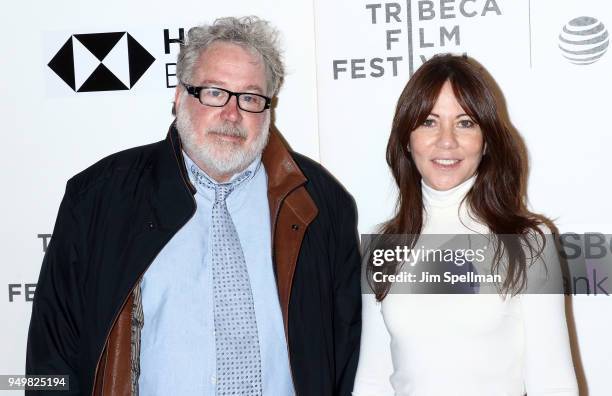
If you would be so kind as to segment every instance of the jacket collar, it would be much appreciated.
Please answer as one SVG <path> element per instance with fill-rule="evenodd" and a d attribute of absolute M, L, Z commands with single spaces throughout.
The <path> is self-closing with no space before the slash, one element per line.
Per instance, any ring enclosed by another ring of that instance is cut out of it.
<path fill-rule="evenodd" d="M 281 205 L 285 197 L 292 191 L 306 183 L 307 179 L 298 166 L 288 150 L 286 144 L 280 134 L 276 129 L 271 129 L 268 143 L 262 155 L 262 161 L 266 170 L 268 181 L 268 193 L 272 230 L 272 235 L 274 235 L 276 222 Z"/>
<path fill-rule="evenodd" d="M 184 183 L 188 188 L 192 195 L 196 193 L 196 189 L 191 182 L 186 168 L 185 163 L 183 156 L 182 144 L 176 126 L 176 120 L 170 125 L 166 140 L 169 145 L 170 145 L 173 155 L 176 160 L 181 178 Z"/>
<path fill-rule="evenodd" d="M 165 141 L 155 145 L 154 152 L 149 165 L 152 173 L 152 185 L 151 204 L 153 211 L 152 223 L 166 230 L 175 230 L 185 224 L 195 212 L 196 206 L 193 195 L 196 191 L 195 187 L 190 182 L 182 155 L 181 142 L 173 121 L 169 128 Z"/>

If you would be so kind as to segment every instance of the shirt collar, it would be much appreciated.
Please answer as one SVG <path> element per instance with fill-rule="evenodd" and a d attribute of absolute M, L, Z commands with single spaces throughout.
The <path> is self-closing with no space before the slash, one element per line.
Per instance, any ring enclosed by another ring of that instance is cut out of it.
<path fill-rule="evenodd" d="M 261 166 L 261 154 L 256 157 L 242 172 L 235 173 L 227 182 L 223 183 L 217 182 L 204 171 L 189 157 L 187 153 L 183 149 L 183 156 L 188 175 L 190 180 L 197 190 L 201 192 L 206 191 L 202 189 L 207 189 L 210 184 L 215 185 L 232 183 L 237 181 L 237 188 L 249 182 L 259 170 Z M 206 180 L 202 180 L 203 177 Z"/>

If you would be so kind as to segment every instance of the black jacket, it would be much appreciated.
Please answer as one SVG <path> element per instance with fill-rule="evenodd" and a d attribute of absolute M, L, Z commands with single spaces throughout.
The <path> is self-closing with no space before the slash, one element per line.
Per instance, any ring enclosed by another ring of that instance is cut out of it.
<path fill-rule="evenodd" d="M 194 189 L 186 175 L 177 132 L 172 126 L 166 140 L 111 155 L 70 179 L 59 210 L 51 241 L 44 257 L 34 301 L 28 338 L 26 374 L 70 374 L 71 394 L 128 394 L 131 330 L 130 323 L 133 292 L 141 277 L 158 253 L 181 227 L 188 221 L 195 211 Z M 273 260 L 288 345 L 292 375 L 297 394 L 301 396 L 350 395 L 356 370 L 361 325 L 360 266 L 356 228 L 356 214 L 353 199 L 319 164 L 286 149 L 279 135 L 272 130 L 269 143 L 264 152 L 263 161 L 268 177 L 268 194 L 273 232 Z"/>

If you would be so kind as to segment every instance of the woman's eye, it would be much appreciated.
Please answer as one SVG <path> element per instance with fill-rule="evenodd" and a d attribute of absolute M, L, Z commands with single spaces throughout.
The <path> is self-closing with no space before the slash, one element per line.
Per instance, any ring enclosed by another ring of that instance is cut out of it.
<path fill-rule="evenodd" d="M 422 124 L 422 126 L 429 127 L 433 127 L 435 124 L 435 120 L 431 118 L 427 118 Z"/>
<path fill-rule="evenodd" d="M 475 126 L 476 125 L 473 121 L 468 119 L 463 119 L 465 120 L 460 120 L 458 124 L 460 128 L 471 128 Z"/>

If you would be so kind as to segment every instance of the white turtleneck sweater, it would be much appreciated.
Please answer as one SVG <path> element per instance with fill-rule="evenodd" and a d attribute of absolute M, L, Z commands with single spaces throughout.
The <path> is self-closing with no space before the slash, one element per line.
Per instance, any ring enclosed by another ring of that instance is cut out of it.
<path fill-rule="evenodd" d="M 578 396 L 578 390 L 570 350 L 563 295 L 523 295 L 505 298 L 495 294 L 459 295 L 388 294 L 382 303 L 376 302 L 374 294 L 363 294 L 363 325 L 359 363 L 353 392 L 353 396 L 522 396 L 527 391 L 529 396 Z M 437 191 L 422 182 L 422 189 L 425 212 L 422 234 L 488 234 L 488 227 L 470 217 L 466 205 L 460 203 L 475 182 L 473 177 L 448 191 Z"/>

